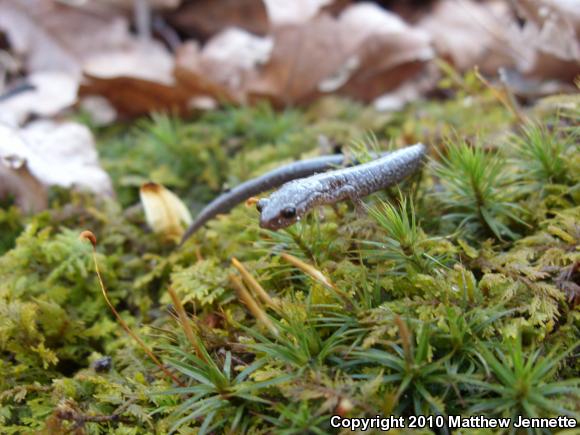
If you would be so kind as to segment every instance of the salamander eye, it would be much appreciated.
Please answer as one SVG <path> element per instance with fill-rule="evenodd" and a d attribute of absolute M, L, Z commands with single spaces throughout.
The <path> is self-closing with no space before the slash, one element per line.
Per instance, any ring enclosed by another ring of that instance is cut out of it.
<path fill-rule="evenodd" d="M 287 218 L 285 219 L 290 219 L 296 216 L 296 208 L 294 207 L 287 207 L 283 209 L 282 208 L 281 213 L 282 217 Z"/>
<path fill-rule="evenodd" d="M 261 199 L 256 203 L 256 207 L 257 211 L 261 213 L 266 203 L 266 201 L 265 199 Z"/>

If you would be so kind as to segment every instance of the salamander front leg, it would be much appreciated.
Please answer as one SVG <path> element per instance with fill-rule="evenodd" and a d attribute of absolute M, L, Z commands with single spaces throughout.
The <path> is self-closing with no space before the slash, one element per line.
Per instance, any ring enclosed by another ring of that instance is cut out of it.
<path fill-rule="evenodd" d="M 358 217 L 362 217 L 366 216 L 366 209 L 364 204 L 360 197 L 357 193 L 355 188 L 350 186 L 346 186 L 343 188 L 348 198 L 353 203 Z"/>

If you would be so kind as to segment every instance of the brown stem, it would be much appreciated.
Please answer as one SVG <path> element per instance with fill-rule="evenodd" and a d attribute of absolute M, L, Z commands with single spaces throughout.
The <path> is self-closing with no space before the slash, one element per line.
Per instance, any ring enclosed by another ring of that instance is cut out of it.
<path fill-rule="evenodd" d="M 142 349 L 159 368 L 178 385 L 183 386 L 185 385 L 168 370 L 148 347 L 141 339 L 139 336 L 134 333 L 120 315 L 110 300 L 99 269 L 96 253 L 96 238 L 92 232 L 88 231 L 83 231 L 80 236 L 80 238 L 90 241 L 92 246 L 92 256 L 99 283 L 105 300 L 107 304 L 124 330 L 137 342 Z"/>

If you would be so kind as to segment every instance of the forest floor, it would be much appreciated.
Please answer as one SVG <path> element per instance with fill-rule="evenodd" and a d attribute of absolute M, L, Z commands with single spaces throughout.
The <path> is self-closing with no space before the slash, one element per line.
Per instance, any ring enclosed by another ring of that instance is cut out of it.
<path fill-rule="evenodd" d="M 116 195 L 112 200 L 68 189 L 51 189 L 48 210 L 27 217 L 8 203 L 0 211 L 0 432 L 5 433 L 232 433 L 321 434 L 331 432 L 330 417 L 485 415 L 489 417 L 580 417 L 580 248 L 580 100 L 577 96 L 551 96 L 519 108 L 470 72 L 463 77 L 450 76 L 441 81 L 438 98 L 419 100 L 397 113 L 384 113 L 340 98 L 327 98 L 309 107 L 276 112 L 266 105 L 223 108 L 186 119 L 158 114 L 129 125 L 93 126 L 80 111 L 73 116 L 93 129 L 102 166 L 112 178 Z M 400 148 L 420 141 L 428 146 L 429 159 L 420 173 L 400 185 L 364 198 L 369 212 L 363 216 L 348 202 L 314 211 L 296 225 L 277 232 L 259 228 L 257 209 L 243 204 L 207 224 L 181 247 L 149 229 L 139 199 L 139 187 L 150 179 L 173 191 L 195 214 L 222 191 L 285 163 L 338 150 L 364 157 L 366 150 Z M 90 244 L 78 236 L 87 229 L 96 235 L 96 258 L 111 302 L 143 346 L 125 331 L 106 304 L 95 271 Z M 405 428 L 393 433 L 431 433 L 431 429 Z M 147 353 L 161 360 L 163 371 Z"/>

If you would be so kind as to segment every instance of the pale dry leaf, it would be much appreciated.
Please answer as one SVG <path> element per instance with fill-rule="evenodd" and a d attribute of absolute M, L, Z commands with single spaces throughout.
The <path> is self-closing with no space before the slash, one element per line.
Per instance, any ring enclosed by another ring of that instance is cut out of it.
<path fill-rule="evenodd" d="M 253 35 L 241 29 L 231 28 L 223 31 L 210 40 L 200 51 L 196 44 L 185 45 L 178 52 L 177 59 L 176 76 L 182 81 L 188 84 L 188 88 L 219 100 L 229 100 L 234 99 L 239 102 L 243 102 L 245 98 L 245 87 L 248 77 L 254 75 L 257 66 L 267 61 L 272 49 L 272 42 L 271 38 Z"/>
<path fill-rule="evenodd" d="M 0 122 L 12 125 L 22 125 L 31 115 L 35 115 L 43 117 L 51 117 L 57 114 L 63 110 L 75 104 L 77 99 L 78 83 L 75 77 L 66 72 L 50 71 L 40 71 L 31 73 L 26 79 L 29 84 L 33 86 L 33 89 L 19 93 L 7 99 L 0 102 Z"/>
<path fill-rule="evenodd" d="M 216 62 L 232 69 L 243 70 L 253 70 L 257 65 L 265 63 L 269 58 L 271 54 L 273 42 L 271 38 L 267 37 L 259 37 L 239 28 L 228 28 L 218 34 L 205 45 L 202 52 L 203 61 L 210 62 Z"/>
<path fill-rule="evenodd" d="M 383 9 L 372 3 L 359 3 L 346 8 L 340 15 L 339 20 L 345 26 L 345 30 L 352 33 L 349 42 L 353 47 L 357 47 L 364 42 L 366 38 L 376 33 L 387 34 L 393 34 L 411 30 L 408 25 L 398 16 Z"/>
<path fill-rule="evenodd" d="M 89 55 L 99 52 L 105 52 L 132 44 L 134 37 L 130 34 L 128 20 L 124 17 L 112 14 L 106 11 L 90 11 L 51 0 L 0 0 L 0 30 L 5 32 L 13 51 L 21 57 L 28 71 L 64 71 L 80 78 L 82 61 Z"/>
<path fill-rule="evenodd" d="M 263 0 L 265 5 L 269 21 L 271 28 L 280 26 L 302 24 L 306 23 L 316 17 L 322 8 L 331 4 L 334 0 L 295 0 L 291 1 L 283 0 Z"/>
<path fill-rule="evenodd" d="M 351 36 L 347 50 L 352 53 L 356 53 L 359 63 L 358 68 L 353 71 L 352 75 L 339 92 L 363 100 L 370 101 L 386 92 L 396 89 L 404 83 L 419 77 L 419 73 L 423 72 L 429 61 L 434 58 L 435 53 L 431 45 L 431 39 L 426 32 L 409 26 L 397 16 L 369 3 L 359 3 L 346 8 L 340 16 L 339 20 L 345 34 Z"/>
<path fill-rule="evenodd" d="M 240 102 L 242 99 L 236 96 L 226 88 L 214 82 L 213 78 L 204 71 L 204 66 L 201 60 L 201 51 L 199 45 L 196 41 L 188 41 L 179 47 L 176 53 L 174 75 L 179 84 L 185 88 L 190 96 L 188 102 L 200 98 L 209 98 L 211 101 L 210 105 L 217 104 L 217 100 L 228 102 Z"/>
<path fill-rule="evenodd" d="M 133 78 L 150 81 L 167 85 L 174 85 L 174 79 L 172 73 L 174 65 L 173 57 L 169 51 L 160 44 L 154 41 L 143 43 L 136 42 L 126 49 L 122 50 L 115 50 L 98 53 L 87 57 L 83 64 L 83 72 L 87 75 L 94 79 L 109 79 L 121 77 Z"/>
<path fill-rule="evenodd" d="M 172 111 L 176 113 L 184 113 L 188 111 L 188 102 L 191 96 L 187 89 L 181 86 L 175 78 L 173 73 L 174 67 L 174 60 L 169 52 L 159 44 L 154 42 L 147 43 L 136 43 L 130 49 L 94 55 L 86 61 L 83 67 L 85 78 L 80 91 L 82 96 L 100 95 L 106 97 L 122 118 L 144 115 L 154 111 L 163 110 Z"/>
<path fill-rule="evenodd" d="M 172 192 L 160 184 L 149 182 L 142 185 L 140 189 L 140 198 L 144 209 L 147 222 L 151 229 L 156 233 L 161 235 L 165 238 L 176 242 L 180 240 L 186 229 L 192 222 L 192 218 L 185 204 Z"/>
<path fill-rule="evenodd" d="M 434 10 L 418 23 L 418 27 L 430 34 L 439 55 L 448 59 L 459 71 L 465 71 L 476 65 L 484 72 L 495 73 L 499 67 L 507 67 L 529 62 L 531 55 L 522 49 L 526 43 L 515 26 L 515 21 L 508 2 L 492 1 L 480 3 L 469 0 L 442 0 L 435 5 Z"/>
<path fill-rule="evenodd" d="M 383 10 L 376 5 L 368 3 L 364 3 L 348 7 L 340 16 L 340 23 L 344 28 L 344 32 L 351 36 L 344 40 L 342 50 L 346 53 L 352 54 L 346 60 L 344 64 L 331 76 L 326 78 L 319 82 L 318 89 L 322 92 L 334 92 L 346 84 L 360 67 L 362 62 L 361 55 L 361 48 L 366 39 L 375 34 L 397 33 L 407 29 L 407 27 L 400 18 Z"/>
<path fill-rule="evenodd" d="M 204 72 L 208 77 L 212 77 L 212 81 L 217 84 L 228 88 L 231 93 L 238 96 L 238 99 L 243 100 L 243 92 L 248 76 L 253 74 L 258 66 L 264 63 L 269 59 L 273 44 L 271 38 L 255 36 L 241 29 L 231 28 L 220 33 L 210 40 L 203 48 L 200 61 Z"/>
<path fill-rule="evenodd" d="M 516 3 L 519 14 L 526 20 L 521 33 L 526 42 L 526 46 L 534 59 L 526 65 L 520 65 L 520 71 L 532 77 L 562 79 L 571 83 L 580 72 L 580 0 L 519 0 Z"/>
<path fill-rule="evenodd" d="M 191 96 L 188 101 L 201 97 L 206 97 L 212 100 L 212 104 L 217 101 L 238 102 L 242 100 L 235 96 L 226 88 L 214 82 L 213 78 L 204 71 L 204 67 L 201 61 L 201 51 L 199 45 L 196 41 L 188 41 L 179 47 L 176 53 L 174 75 L 179 84 L 184 87 Z"/>
<path fill-rule="evenodd" d="M 68 73 L 78 82 L 85 76 L 89 78 L 82 85 L 83 95 L 102 95 L 109 99 L 121 115 L 130 116 L 142 115 L 154 110 L 170 110 L 185 111 L 189 97 L 176 84 L 173 76 L 174 58 L 162 45 L 152 41 L 141 41 L 130 33 L 128 18 L 98 2 L 66 4 L 52 0 L 0 0 L 0 29 L 6 32 L 11 48 L 23 59 L 23 63 L 28 72 L 45 71 Z"/>
<path fill-rule="evenodd" d="M 89 116 L 92 124 L 98 126 L 104 126 L 109 125 L 117 119 L 117 113 L 115 109 L 107 99 L 101 96 L 88 96 L 81 99 L 79 105 L 82 111 Z"/>
<path fill-rule="evenodd" d="M 105 195 L 113 195 L 112 183 L 107 173 L 100 167 L 93 137 L 89 129 L 85 126 L 71 122 L 66 122 L 61 124 L 50 121 L 37 121 L 20 130 L 0 124 L 0 155 L 4 161 L 20 161 L 26 163 L 26 167 L 32 176 L 44 186 L 76 187 L 82 189 Z"/>

